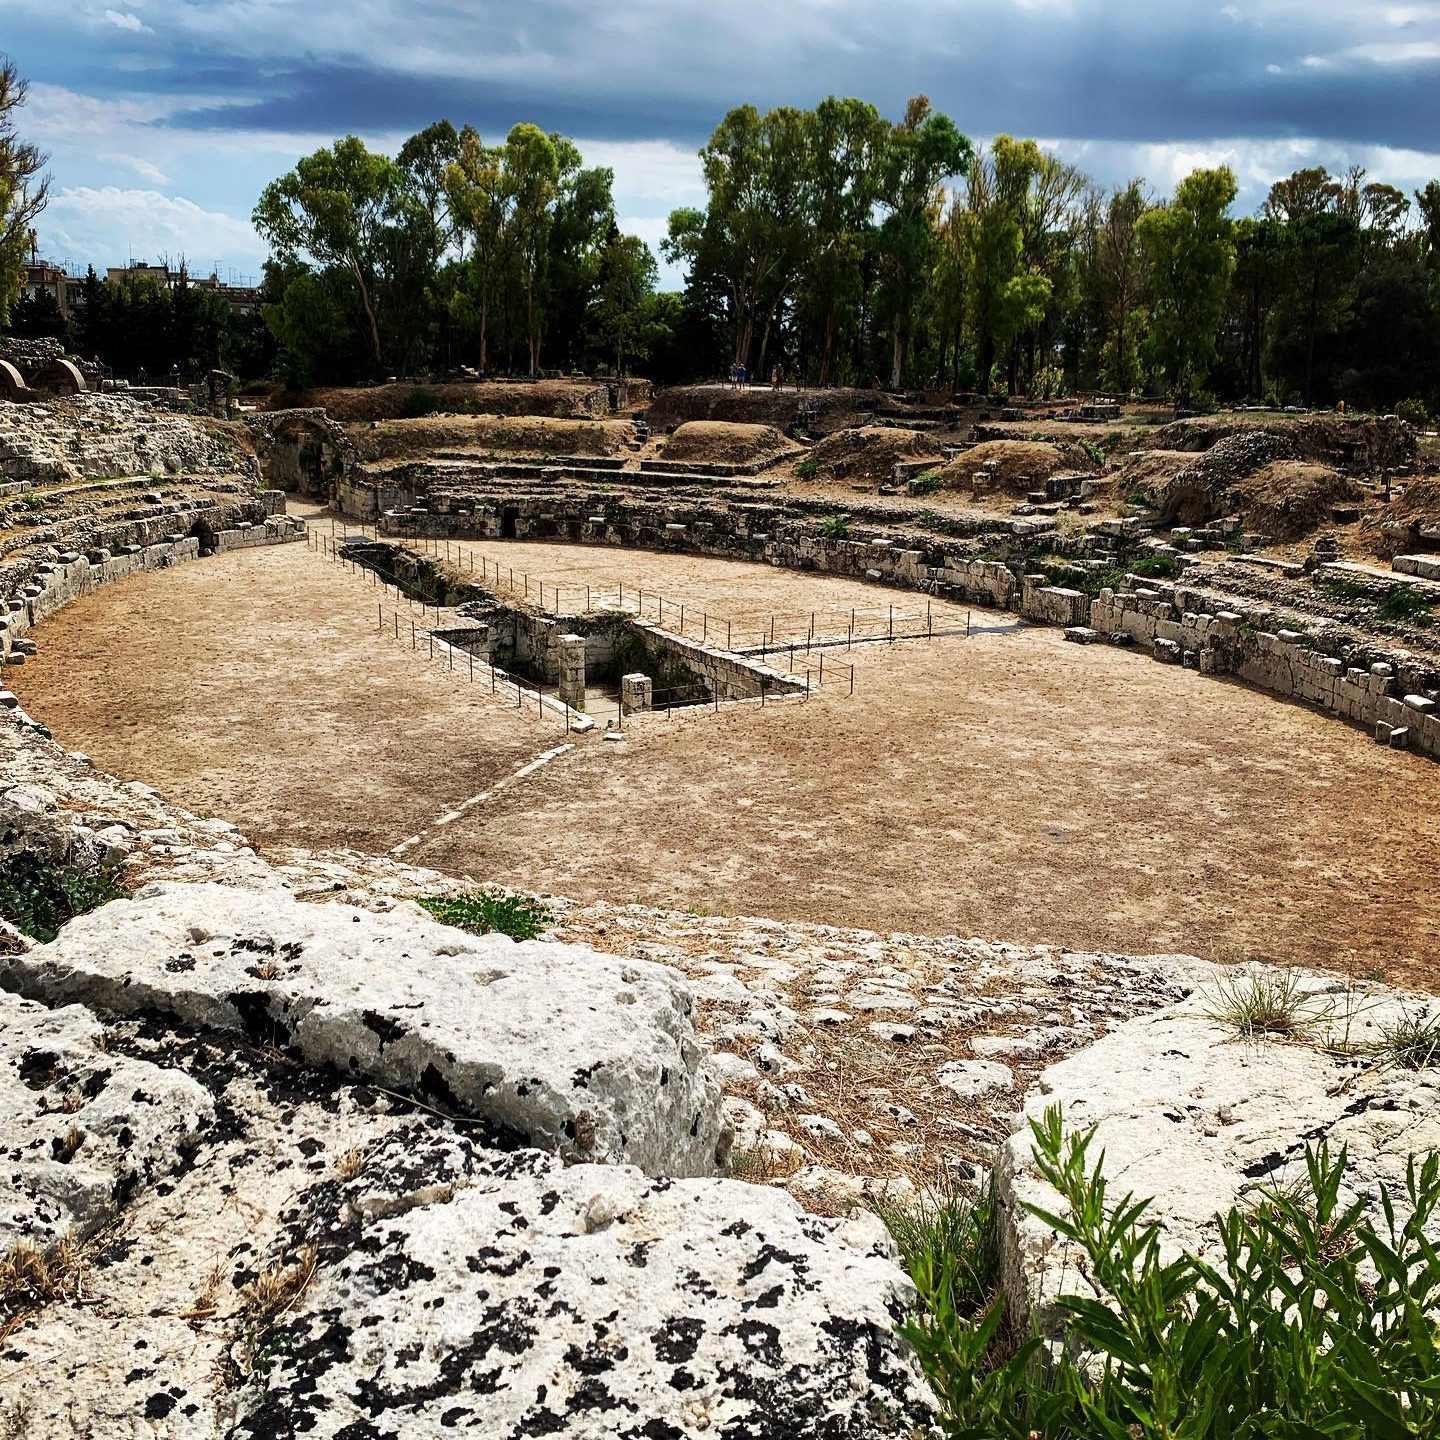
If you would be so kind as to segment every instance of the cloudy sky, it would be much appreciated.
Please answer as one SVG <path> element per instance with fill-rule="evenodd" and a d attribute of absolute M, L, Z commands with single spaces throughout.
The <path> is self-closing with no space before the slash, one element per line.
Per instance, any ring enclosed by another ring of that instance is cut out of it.
<path fill-rule="evenodd" d="M 1440 0 L 753 0 L 736 6 L 687 0 L 27 0 L 0 0 L 0 45 L 32 83 L 22 129 L 51 153 L 54 197 L 40 224 L 43 250 L 82 268 L 166 255 L 232 278 L 257 276 L 265 254 L 247 219 L 260 188 L 304 152 L 351 130 L 385 150 L 437 117 L 475 124 L 492 141 L 521 119 L 575 136 L 589 161 L 613 166 L 622 226 L 656 244 L 671 208 L 702 201 L 695 150 L 730 105 L 812 104 L 829 92 L 861 95 L 897 116 L 907 96 L 923 91 L 977 141 L 999 132 L 1037 136 L 1107 184 L 1142 175 L 1162 193 L 1195 164 L 1230 163 L 1241 177 L 1241 209 L 1253 210 L 1271 180 L 1303 164 L 1358 165 L 1409 189 L 1440 173 Z"/>

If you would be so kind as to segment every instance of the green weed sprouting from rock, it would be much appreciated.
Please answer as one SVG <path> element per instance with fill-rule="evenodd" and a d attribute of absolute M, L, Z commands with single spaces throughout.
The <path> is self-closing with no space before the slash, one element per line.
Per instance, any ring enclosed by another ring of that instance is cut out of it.
<path fill-rule="evenodd" d="M 1031 1126 L 1036 1169 L 1061 1197 L 1056 1212 L 1027 1207 L 1071 1247 L 1095 1295 L 1063 1294 L 1054 1303 L 1064 1320 L 1063 1343 L 1052 1352 L 1034 1335 L 1019 1341 L 1009 1333 L 999 1293 L 995 1214 L 989 1202 L 946 1199 L 891 1226 L 921 1298 L 907 1331 L 943 1405 L 945 1430 L 951 1437 L 1062 1440 L 1333 1440 L 1420 1440 L 1440 1433 L 1440 1252 L 1431 1240 L 1440 1214 L 1440 1156 L 1411 1157 L 1403 1185 L 1379 1191 L 1379 1220 L 1368 1219 L 1364 1200 L 1348 1200 L 1348 1154 L 1308 1145 L 1303 1179 L 1290 1187 L 1264 1189 L 1216 1219 L 1217 1257 L 1209 1262 L 1187 1252 L 1165 1259 L 1148 1201 L 1110 1195 L 1100 1160 L 1090 1162 L 1093 1133 L 1067 1134 L 1058 1108 Z"/>
<path fill-rule="evenodd" d="M 1406 1009 L 1398 1020 L 1381 1026 L 1381 1038 L 1375 1051 L 1382 1062 L 1401 1068 L 1417 1071 L 1434 1067 L 1440 1069 L 1440 1017 Z"/>
<path fill-rule="evenodd" d="M 418 903 L 442 923 L 482 935 L 497 932 L 518 940 L 530 940 L 538 937 L 543 930 L 554 923 L 554 916 L 544 904 L 525 896 L 511 894 L 497 895 L 479 892 L 465 895 L 430 896 L 419 897 Z"/>
<path fill-rule="evenodd" d="M 811 457 L 797 463 L 794 468 L 794 475 L 801 480 L 810 480 L 818 473 L 819 461 Z"/>
<path fill-rule="evenodd" d="M 850 521 L 848 516 L 836 513 L 825 515 L 821 520 L 819 526 L 822 535 L 830 539 L 844 539 L 848 537 L 850 532 Z"/>
<path fill-rule="evenodd" d="M 1422 624 L 1429 623 L 1434 602 L 1430 595 L 1413 586 L 1400 586 L 1389 591 L 1377 603 L 1376 612 L 1380 619 L 1393 622 L 1411 621 Z"/>
<path fill-rule="evenodd" d="M 0 874 L 0 916 L 31 938 L 46 943 L 55 939 L 61 927 L 70 920 L 112 900 L 123 897 L 126 893 L 113 872 L 96 868 L 77 870 L 54 865 L 28 852 L 7 859 L 4 872 Z"/>
<path fill-rule="evenodd" d="M 1145 578 L 1169 579 L 1175 577 L 1179 572 L 1178 562 L 1170 556 L 1160 555 L 1144 557 L 1136 560 L 1130 565 L 1130 573 Z"/>

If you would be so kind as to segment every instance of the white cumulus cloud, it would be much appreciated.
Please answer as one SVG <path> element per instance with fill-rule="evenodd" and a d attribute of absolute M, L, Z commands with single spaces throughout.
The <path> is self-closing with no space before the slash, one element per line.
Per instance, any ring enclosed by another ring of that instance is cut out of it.
<path fill-rule="evenodd" d="M 115 256 L 111 263 L 122 263 L 128 256 L 156 261 L 165 256 L 175 263 L 184 257 L 195 272 L 207 272 L 216 257 L 252 257 L 257 268 L 266 251 L 249 222 L 218 211 L 208 210 L 182 196 L 170 196 L 154 190 L 80 186 L 63 189 L 53 196 L 41 219 L 40 229 L 50 249 L 62 254 Z"/>
<path fill-rule="evenodd" d="M 104 19 L 109 25 L 125 31 L 137 33 L 153 33 L 136 14 L 106 8 L 104 12 Z"/>

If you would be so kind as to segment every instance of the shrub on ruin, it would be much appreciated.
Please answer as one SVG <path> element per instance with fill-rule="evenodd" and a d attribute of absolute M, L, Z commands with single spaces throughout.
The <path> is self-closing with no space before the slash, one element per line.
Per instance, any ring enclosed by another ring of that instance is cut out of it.
<path fill-rule="evenodd" d="M 819 526 L 821 534 L 827 539 L 843 539 L 848 538 L 850 531 L 850 521 L 848 516 L 841 514 L 829 514 L 821 518 Z"/>
<path fill-rule="evenodd" d="M 1392 622 L 1412 622 L 1424 624 L 1430 622 L 1433 601 L 1428 594 L 1413 586 L 1401 586 L 1388 591 L 1376 605 L 1376 614 L 1380 619 Z"/>
<path fill-rule="evenodd" d="M 76 870 L 56 865 L 28 852 L 9 857 L 0 878 L 0 916 L 30 938 L 46 943 L 55 939 L 61 927 L 71 919 L 126 894 L 113 873 L 96 867 Z"/>
<path fill-rule="evenodd" d="M 1395 410 L 1397 417 L 1418 429 L 1426 428 L 1429 424 L 1430 418 L 1425 403 L 1417 398 L 1408 398 L 1397 403 Z"/>
<path fill-rule="evenodd" d="M 1440 1156 L 1412 1157 L 1402 1186 L 1378 1195 L 1378 1221 L 1355 1189 L 1346 1151 L 1307 1145 L 1304 1178 L 1289 1188 L 1264 1188 L 1214 1221 L 1219 1257 L 1211 1263 L 1187 1251 L 1166 1259 L 1148 1201 L 1110 1195 L 1100 1160 L 1090 1160 L 1094 1132 L 1067 1134 L 1058 1108 L 1031 1124 L 1035 1168 L 1061 1198 L 1056 1212 L 1026 1207 L 1072 1248 L 1095 1293 L 1062 1295 L 1054 1302 L 1066 1322 L 1059 1346 L 1009 1334 L 999 1289 L 995 1213 L 989 1202 L 947 1200 L 894 1231 L 921 1299 L 907 1331 L 943 1405 L 949 1436 L 1061 1440 L 1246 1440 L 1323 1435 L 1338 1440 L 1406 1440 L 1440 1433 L 1440 1254 L 1431 1240 L 1440 1214 Z"/>
<path fill-rule="evenodd" d="M 1130 566 L 1130 573 L 1143 578 L 1168 579 L 1174 578 L 1179 572 L 1178 562 L 1170 556 L 1159 555 L 1140 558 Z"/>
<path fill-rule="evenodd" d="M 536 939 L 543 930 L 554 923 L 554 916 L 542 903 L 523 895 L 477 892 L 470 894 L 420 897 L 418 903 L 443 924 L 452 925 L 478 935 L 501 933 L 517 940 Z"/>
<path fill-rule="evenodd" d="M 440 398 L 426 388 L 417 386 L 411 389 L 402 400 L 400 407 L 400 418 L 422 418 L 439 412 L 443 406 Z"/>

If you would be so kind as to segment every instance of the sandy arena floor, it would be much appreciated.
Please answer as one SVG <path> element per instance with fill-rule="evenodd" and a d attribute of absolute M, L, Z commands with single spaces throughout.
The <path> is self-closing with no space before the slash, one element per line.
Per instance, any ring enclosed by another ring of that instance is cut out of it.
<path fill-rule="evenodd" d="M 12 675 L 23 703 L 61 739 L 126 778 L 143 778 L 188 807 L 232 818 L 262 842 L 384 850 L 419 832 L 408 860 L 536 890 L 791 919 L 1131 951 L 1182 951 L 1227 959 L 1251 954 L 1403 979 L 1435 974 L 1440 918 L 1440 766 L 1371 746 L 1362 733 L 1302 708 L 1104 646 L 1084 647 L 976 610 L 974 637 L 854 648 L 858 694 L 828 688 L 808 701 L 632 722 L 622 745 L 593 737 L 445 827 L 437 818 L 566 737 L 554 719 L 522 718 L 391 638 L 379 644 L 371 582 L 296 544 L 140 577 L 69 606 L 40 630 L 41 656 Z M 560 585 L 618 578 L 730 615 L 889 603 L 893 591 L 692 557 L 494 543 L 476 549 Z"/>

